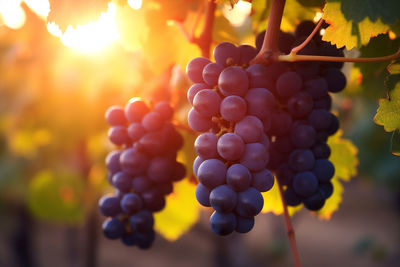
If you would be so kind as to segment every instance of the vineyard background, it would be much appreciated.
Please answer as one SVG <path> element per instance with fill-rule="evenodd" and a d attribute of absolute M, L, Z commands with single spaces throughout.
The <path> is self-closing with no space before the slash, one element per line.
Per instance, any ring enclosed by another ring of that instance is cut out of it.
<path fill-rule="evenodd" d="M 101 217 L 97 211 L 97 201 L 100 195 L 111 191 L 105 177 L 104 157 L 113 148 L 107 140 L 107 126 L 103 116 L 107 107 L 114 104 L 123 104 L 134 95 L 154 100 L 171 99 L 175 105 L 180 107 L 177 119 L 184 122 L 187 110 L 186 91 L 190 84 L 184 75 L 184 67 L 189 59 L 200 55 L 199 49 L 187 41 L 177 25 L 169 22 L 169 18 L 154 19 L 149 22 L 143 14 L 127 5 L 116 6 L 117 27 L 121 34 L 118 39 L 112 27 L 103 26 L 99 34 L 114 36 L 108 45 L 88 54 L 84 47 L 57 37 L 57 31 L 46 26 L 46 17 L 29 1 L 7 5 L 0 1 L 0 260 L 0 266 L 259 266 L 287 266 L 293 263 L 282 217 L 270 213 L 257 216 L 255 229 L 249 234 L 222 238 L 214 236 L 208 226 L 209 211 L 200 208 L 194 197 L 194 186 L 188 177 L 177 189 L 174 206 L 160 216 L 158 229 L 163 235 L 158 235 L 153 248 L 143 251 L 105 240 L 101 234 Z M 394 266 L 400 261 L 400 232 L 399 225 L 400 199 L 399 158 L 389 152 L 391 135 L 373 122 L 379 98 L 387 96 L 384 84 L 387 62 L 359 64 L 346 63 L 344 68 L 348 79 L 348 86 L 344 92 L 334 98 L 334 109 L 339 115 L 344 136 L 350 139 L 358 148 L 358 175 L 349 182 L 343 184 L 344 192 L 338 211 L 334 212 L 330 220 L 320 220 L 304 210 L 294 215 L 293 221 L 302 262 L 306 266 Z M 214 42 L 225 41 L 254 43 L 253 29 L 258 32 L 266 27 L 266 21 L 257 18 L 263 13 L 261 1 L 254 1 L 255 13 L 239 26 L 233 26 L 227 19 L 231 6 L 228 1 L 219 5 L 214 32 Z M 345 55 L 382 56 L 395 52 L 400 42 L 392 32 L 375 37 L 368 46 L 347 51 Z M 302 19 L 313 19 L 319 7 L 303 7 L 295 0 L 287 2 L 282 28 L 289 31 Z M 185 15 L 181 9 L 168 5 L 168 14 L 176 20 L 184 20 L 187 27 L 193 24 L 202 1 L 189 1 Z M 185 151 L 180 156 L 189 166 L 194 156 L 192 136 L 185 134 Z M 69 17 L 60 11 L 52 16 L 59 19 L 61 27 L 67 27 L 62 22 Z M 16 23 L 22 13 L 25 17 L 25 23 Z M 134 25 L 146 22 L 146 28 Z M 14 14 L 14 22 L 7 14 Z"/>

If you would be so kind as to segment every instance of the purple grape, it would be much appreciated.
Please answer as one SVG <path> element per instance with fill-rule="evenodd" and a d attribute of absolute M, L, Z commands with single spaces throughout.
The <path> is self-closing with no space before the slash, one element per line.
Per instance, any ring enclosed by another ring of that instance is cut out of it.
<path fill-rule="evenodd" d="M 245 146 L 245 145 L 242 139 L 239 135 L 232 133 L 226 133 L 221 136 L 218 140 L 217 145 L 217 150 L 219 155 L 223 158 L 228 161 L 232 161 L 239 160 L 242 156 L 244 152 Z"/>
<path fill-rule="evenodd" d="M 254 223 L 255 223 L 254 217 L 250 218 L 248 218 L 242 217 L 237 215 L 236 217 L 237 225 L 235 231 L 239 233 L 247 233 L 254 227 Z"/>
<path fill-rule="evenodd" d="M 252 172 L 257 172 L 263 170 L 266 166 L 268 162 L 269 158 L 269 155 L 266 150 L 264 146 L 260 143 L 251 143 L 245 145 L 245 150 L 244 154 L 240 160 L 240 163 L 246 167 Z"/>
<path fill-rule="evenodd" d="M 197 83 L 193 85 L 189 88 L 189 89 L 187 93 L 187 97 L 190 104 L 193 105 L 193 100 L 196 94 L 200 91 L 204 89 L 208 89 L 210 87 L 206 84 L 202 83 Z"/>
<path fill-rule="evenodd" d="M 247 113 L 250 115 L 254 115 L 260 119 L 265 119 L 270 115 L 271 111 L 275 106 L 275 98 L 272 93 L 268 90 L 264 88 L 253 88 L 248 91 L 245 97 L 245 99 L 247 103 L 248 109 Z"/>
<path fill-rule="evenodd" d="M 246 190 L 250 185 L 252 181 L 252 177 L 251 174 L 248 169 L 244 166 L 240 164 L 232 164 L 227 170 L 226 176 L 226 180 L 227 184 L 233 188 L 234 190 L 238 192 Z"/>
<path fill-rule="evenodd" d="M 121 211 L 120 203 L 120 199 L 118 197 L 112 196 L 103 196 L 99 201 L 99 209 L 102 214 L 103 215 L 107 217 L 114 217 L 118 215 Z"/>
<path fill-rule="evenodd" d="M 174 110 L 171 106 L 167 101 L 160 101 L 162 102 L 158 102 L 154 107 L 154 111 L 158 113 L 164 121 L 165 120 L 171 120 L 173 116 Z"/>
<path fill-rule="evenodd" d="M 288 102 L 288 110 L 291 115 L 296 118 L 300 118 L 305 116 L 309 114 L 312 111 L 314 103 L 312 98 L 311 95 L 306 92 L 299 92 L 290 98 Z"/>
<path fill-rule="evenodd" d="M 240 59 L 240 51 L 234 44 L 227 42 L 224 42 L 220 43 L 214 48 L 213 55 L 216 62 L 217 63 L 222 66 L 226 67 L 231 65 L 238 64 Z"/>
<path fill-rule="evenodd" d="M 210 190 L 206 187 L 200 183 L 199 183 L 196 188 L 195 195 L 197 200 L 202 206 L 209 207 L 211 206 L 210 201 Z"/>
<path fill-rule="evenodd" d="M 149 190 L 149 189 L 153 187 L 153 183 L 148 177 L 144 176 L 136 176 L 138 177 L 134 177 L 132 181 L 132 186 L 133 190 L 137 193 L 142 193 Z"/>
<path fill-rule="evenodd" d="M 315 160 L 314 156 L 311 150 L 307 149 L 298 149 L 293 151 L 290 155 L 289 160 L 289 164 L 292 169 L 298 172 L 307 171 L 311 170 L 314 166 Z"/>
<path fill-rule="evenodd" d="M 128 135 L 132 142 L 135 142 L 141 138 L 146 132 L 146 131 L 142 125 L 141 123 L 135 122 L 133 123 L 132 123 L 128 126 L 127 131 Z"/>
<path fill-rule="evenodd" d="M 114 174 L 112 178 L 112 184 L 118 189 L 122 192 L 128 192 L 131 188 L 131 177 L 126 174 L 127 173 L 121 172 L 117 172 L 119 173 Z"/>
<path fill-rule="evenodd" d="M 330 161 L 326 159 L 320 159 L 316 160 L 313 170 L 313 172 L 318 179 L 319 182 L 321 183 L 325 183 L 329 182 L 332 177 L 334 176 L 335 170 L 334 166 L 331 161 Z"/>
<path fill-rule="evenodd" d="M 157 183 L 160 183 L 169 181 L 171 177 L 172 172 L 172 168 L 173 166 L 171 161 L 169 158 L 161 157 L 154 157 L 150 162 L 150 163 L 147 169 L 147 177 L 151 179 L 153 181 Z"/>
<path fill-rule="evenodd" d="M 223 236 L 228 235 L 233 232 L 236 228 L 237 224 L 236 219 L 236 217 L 234 213 L 220 213 L 216 211 L 214 211 L 210 218 L 210 226 L 212 230 L 215 234 L 221 235 Z"/>
<path fill-rule="evenodd" d="M 112 218 L 104 221 L 102 226 L 103 232 L 104 235 L 109 239 L 117 239 L 122 237 L 124 233 L 124 224 L 116 218 Z"/>
<path fill-rule="evenodd" d="M 328 91 L 328 86 L 327 82 L 324 78 L 320 77 L 319 77 L 309 80 L 306 81 L 304 86 L 307 93 L 314 99 L 320 99 L 326 95 Z"/>
<path fill-rule="evenodd" d="M 263 133 L 263 125 L 261 121 L 261 120 L 254 116 L 249 115 L 245 117 L 235 125 L 234 132 L 236 134 L 242 138 L 245 143 L 251 143 L 256 142 L 260 140 Z"/>
<path fill-rule="evenodd" d="M 211 61 L 205 58 L 201 57 L 198 57 L 193 59 L 187 64 L 186 71 L 186 72 L 190 80 L 195 83 L 201 83 L 203 82 L 202 73 L 204 68 L 207 64 L 211 63 Z"/>
<path fill-rule="evenodd" d="M 279 77 L 276 84 L 276 89 L 278 93 L 281 97 L 288 98 L 292 96 L 300 91 L 302 87 L 302 79 L 300 75 L 298 73 L 294 72 L 286 72 Z"/>
<path fill-rule="evenodd" d="M 143 204 L 143 203 L 141 199 L 138 194 L 133 193 L 129 193 L 125 195 L 124 195 L 121 201 L 121 208 L 125 213 L 132 214 L 137 212 L 142 208 Z"/>
<path fill-rule="evenodd" d="M 193 108 L 189 111 L 188 118 L 188 123 L 190 127 L 191 128 L 195 131 L 201 132 L 205 132 L 209 130 L 213 125 L 211 120 L 210 119 L 205 117 L 200 114 Z"/>
<path fill-rule="evenodd" d="M 129 175 L 133 175 L 134 176 L 142 173 L 146 170 L 149 163 L 149 161 L 147 157 L 136 149 L 132 148 L 128 148 L 122 152 L 120 156 L 120 160 L 121 168 L 123 172 Z"/>
<path fill-rule="evenodd" d="M 312 126 L 306 125 L 297 125 L 293 130 L 291 134 L 291 140 L 296 147 L 299 148 L 309 148 L 315 143 L 316 137 L 316 132 Z"/>
<path fill-rule="evenodd" d="M 211 206 L 218 212 L 225 213 L 227 213 L 233 211 L 236 205 L 237 197 L 237 196 L 236 192 L 232 190 L 229 186 L 225 185 L 220 185 L 213 189 L 210 193 L 210 198 L 209 196 Z"/>
<path fill-rule="evenodd" d="M 125 115 L 128 121 L 131 122 L 140 122 L 143 117 L 146 114 L 150 111 L 149 108 L 145 102 L 139 98 L 132 98 L 125 107 Z"/>
<path fill-rule="evenodd" d="M 212 189 L 219 185 L 223 184 L 225 181 L 225 177 L 227 168 L 226 167 L 223 162 L 217 159 L 209 159 L 202 162 L 199 167 L 197 173 L 198 178 L 201 183 L 209 189 Z"/>
<path fill-rule="evenodd" d="M 249 88 L 265 88 L 269 90 L 273 90 L 275 87 L 274 82 L 268 74 L 267 68 L 262 65 L 256 64 L 249 66 L 246 70 L 247 73 L 249 78 Z"/>
<path fill-rule="evenodd" d="M 108 108 L 105 114 L 105 117 L 108 124 L 112 126 L 122 126 L 126 125 L 127 121 L 127 119 L 126 119 L 123 107 L 114 105 Z"/>
<path fill-rule="evenodd" d="M 240 192 L 238 194 L 237 200 L 236 213 L 241 216 L 247 218 L 251 218 L 255 216 L 259 213 L 260 213 L 262 209 L 264 204 L 264 200 L 260 192 L 254 188 L 250 187 L 246 191 Z"/>
<path fill-rule="evenodd" d="M 118 172 L 121 171 L 120 160 L 121 151 L 120 150 L 116 150 L 111 152 L 107 155 L 105 162 L 106 162 L 106 166 L 109 172 L 113 175 L 113 174 Z"/>
<path fill-rule="evenodd" d="M 249 85 L 249 81 L 246 72 L 241 68 L 236 66 L 232 66 L 224 69 L 221 73 L 218 80 L 218 86 L 222 94 L 225 96 L 233 95 L 244 96 L 247 92 Z"/>
<path fill-rule="evenodd" d="M 258 52 L 257 52 L 256 48 L 253 47 L 249 45 L 239 45 L 238 48 L 240 55 L 239 65 L 247 67 L 252 59 L 256 56 Z"/>
<path fill-rule="evenodd" d="M 212 87 L 216 86 L 218 83 L 218 78 L 224 67 L 217 63 L 210 63 L 206 65 L 203 70 L 202 76 L 205 83 Z"/>
<path fill-rule="evenodd" d="M 196 94 L 193 101 L 193 106 L 196 111 L 202 116 L 207 117 L 216 116 L 219 112 L 221 102 L 221 98 L 216 91 L 214 91 L 210 89 L 203 89 Z"/>
<path fill-rule="evenodd" d="M 110 128 L 108 132 L 108 137 L 110 141 L 114 144 L 119 146 L 125 144 L 129 143 L 130 140 L 129 139 L 126 127 L 124 126 L 114 126 Z"/>
<path fill-rule="evenodd" d="M 317 191 L 318 187 L 318 180 L 316 176 L 311 172 L 307 171 L 309 172 L 301 172 L 296 174 L 293 179 L 293 188 L 296 193 L 297 194 L 302 197 L 309 197 L 311 196 Z"/>
<path fill-rule="evenodd" d="M 142 125 L 146 131 L 155 131 L 161 129 L 163 125 L 163 121 L 164 123 L 162 116 L 157 112 L 149 112 L 143 117 L 142 121 Z"/>
<path fill-rule="evenodd" d="M 246 114 L 247 109 L 247 105 L 245 101 L 242 97 L 236 96 L 228 96 L 223 99 L 220 105 L 220 112 L 222 117 L 226 120 L 230 122 L 236 122 L 242 120 Z"/>
<path fill-rule="evenodd" d="M 205 159 L 204 159 L 199 156 L 197 156 L 194 161 L 193 164 L 193 174 L 194 172 L 195 176 L 198 176 L 198 171 L 199 167 L 201 164 L 202 163 L 203 163 Z"/>
<path fill-rule="evenodd" d="M 259 172 L 252 173 L 252 187 L 253 187 L 259 191 L 262 192 L 266 192 L 270 190 L 273 187 L 274 183 L 274 176 L 271 171 L 267 170 L 269 169 L 265 169 Z"/>

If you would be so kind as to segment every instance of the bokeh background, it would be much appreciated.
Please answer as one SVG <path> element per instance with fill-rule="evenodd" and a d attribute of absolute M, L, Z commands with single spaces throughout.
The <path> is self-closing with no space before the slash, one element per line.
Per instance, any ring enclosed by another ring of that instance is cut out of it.
<path fill-rule="evenodd" d="M 104 157 L 114 148 L 107 140 L 107 127 L 103 114 L 109 105 L 122 105 L 135 95 L 154 100 L 167 99 L 180 107 L 176 119 L 185 122 L 185 91 L 189 84 L 184 75 L 184 65 L 188 58 L 195 57 L 197 52 L 179 60 L 184 64 L 173 65 L 161 58 L 157 68 L 145 58 L 146 53 L 132 48 L 134 42 L 121 38 L 116 7 L 110 5 L 105 13 L 87 28 L 71 29 L 62 34 L 56 26 L 45 21 L 50 8 L 47 0 L 0 0 L 0 266 L 48 267 L 112 266 L 289 266 L 293 264 L 283 218 L 270 213 L 257 216 L 254 230 L 245 235 L 234 234 L 224 238 L 215 236 L 208 227 L 209 210 L 201 209 L 192 196 L 185 200 L 197 206 L 190 210 L 182 208 L 179 212 L 191 218 L 180 234 L 174 234 L 173 242 L 158 234 L 153 247 L 147 251 L 125 246 L 118 241 L 108 241 L 101 234 L 102 217 L 97 210 L 98 197 L 113 190 L 107 183 Z M 294 215 L 293 220 L 301 260 L 304 266 L 398 266 L 400 259 L 400 159 L 389 152 L 390 136 L 373 122 L 380 97 L 385 97 L 383 73 L 376 71 L 360 80 L 360 67 L 347 64 L 344 69 L 350 83 L 346 92 L 334 98 L 334 110 L 339 114 L 344 135 L 352 140 L 358 149 L 359 164 L 357 176 L 344 185 L 344 194 L 338 211 L 334 212 L 330 220 L 321 220 L 304 210 Z M 249 10 L 245 3 L 234 17 L 222 7 L 217 26 L 224 30 L 215 39 L 233 37 L 232 29 L 240 41 L 254 42 L 254 38 L 244 34 Z M 141 1 L 129 1 L 130 6 L 124 7 L 124 14 L 140 8 Z M 141 27 L 132 22 L 126 30 L 135 31 Z M 194 137 L 185 137 L 189 151 Z M 349 56 L 359 55 L 361 51 L 345 51 Z M 375 42 L 385 42 L 390 37 L 384 36 Z M 379 70 L 379 63 L 368 68 Z M 177 43 L 186 41 L 181 37 Z M 388 50 L 377 52 L 387 54 Z"/>

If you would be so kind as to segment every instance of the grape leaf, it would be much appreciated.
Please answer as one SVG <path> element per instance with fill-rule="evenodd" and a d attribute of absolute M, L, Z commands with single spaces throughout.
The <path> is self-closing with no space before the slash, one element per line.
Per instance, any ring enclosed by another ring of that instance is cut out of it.
<path fill-rule="evenodd" d="M 284 31 L 294 31 L 299 22 L 305 20 L 312 20 L 315 16 L 316 12 L 320 11 L 322 10 L 318 7 L 306 7 L 300 4 L 298 1 L 294 0 L 288 0 L 286 3 L 281 24 L 281 29 Z"/>
<path fill-rule="evenodd" d="M 158 213 L 155 213 L 155 230 L 168 240 L 173 241 L 177 239 L 194 225 L 198 219 L 199 215 L 199 206 L 194 198 L 195 192 L 195 185 L 186 179 L 174 185 L 174 192 L 167 197 L 165 209 Z"/>
<path fill-rule="evenodd" d="M 264 204 L 263 208 L 261 212 L 264 213 L 272 212 L 276 215 L 279 215 L 283 213 L 283 206 L 279 191 L 278 184 L 275 179 L 275 182 L 273 186 L 269 191 L 265 192 L 262 193 L 264 200 Z M 293 207 L 289 206 L 288 209 L 290 215 L 292 215 L 303 207 L 300 204 L 299 206 Z"/>
<path fill-rule="evenodd" d="M 66 222 L 75 224 L 84 222 L 84 209 L 82 205 L 83 185 L 83 178 L 77 174 L 69 171 L 64 171 L 42 170 L 34 176 L 29 185 L 28 198 L 28 204 L 29 208 L 34 215 L 41 219 L 59 222 Z"/>
<path fill-rule="evenodd" d="M 335 166 L 335 174 L 332 179 L 332 183 L 334 187 L 334 190 L 332 195 L 326 202 L 323 208 L 316 213 L 320 219 L 330 219 L 332 213 L 338 209 L 339 205 L 342 200 L 343 188 L 342 184 L 340 180 L 348 182 L 353 177 L 357 174 L 357 166 L 359 163 L 357 156 L 358 150 L 351 141 L 342 137 L 342 132 L 340 129 L 335 135 L 329 138 L 327 142 L 331 149 L 331 155 L 329 159 Z"/>
<path fill-rule="evenodd" d="M 399 134 L 400 126 L 400 81 L 398 81 L 395 86 L 393 90 L 389 91 L 387 99 L 381 99 L 379 102 L 379 107 L 375 116 L 374 120 L 376 124 L 384 126 L 384 130 L 388 132 L 394 131 L 391 142 L 391 150 L 393 154 L 398 155 L 400 154 L 400 132 Z"/>
<path fill-rule="evenodd" d="M 384 33 L 391 29 L 391 25 L 394 25 L 399 18 L 400 10 L 399 2 L 395 0 L 391 1 L 381 1 L 369 0 L 365 1 L 357 0 L 351 0 L 340 2 L 336 0 L 330 0 L 325 4 L 323 18 L 331 25 L 326 30 L 323 39 L 337 45 L 338 48 L 345 46 L 347 49 L 358 48 L 368 43 L 371 37 Z"/>
<path fill-rule="evenodd" d="M 50 12 L 47 18 L 47 22 L 55 22 L 59 26 L 62 31 L 65 31 L 69 25 L 75 26 L 79 24 L 82 25 L 88 24 L 89 22 L 97 20 L 101 13 L 106 11 L 108 7 L 108 3 L 111 0 L 87 0 L 83 1 L 79 0 L 50 0 Z"/>
<path fill-rule="evenodd" d="M 324 6 L 325 2 L 325 0 L 298 0 L 298 2 L 302 5 L 306 7 L 318 7 L 322 8 Z"/>

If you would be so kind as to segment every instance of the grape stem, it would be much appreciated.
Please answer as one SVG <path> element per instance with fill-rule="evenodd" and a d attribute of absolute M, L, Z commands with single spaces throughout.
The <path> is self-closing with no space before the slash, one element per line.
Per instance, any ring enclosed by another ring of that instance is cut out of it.
<path fill-rule="evenodd" d="M 356 58 L 338 57 L 324 56 L 302 55 L 298 55 L 294 53 L 291 53 L 287 55 L 282 55 L 278 56 L 278 60 L 281 61 L 293 62 L 298 61 L 316 61 L 337 62 L 375 62 L 386 61 L 395 59 L 400 58 L 400 47 L 399 50 L 395 53 L 391 55 L 381 57 L 361 58 Z"/>
<path fill-rule="evenodd" d="M 285 202 L 283 193 L 283 189 L 278 180 L 277 181 L 279 190 L 282 203 L 283 207 L 285 221 L 287 233 L 290 243 L 292 253 L 294 258 L 295 266 L 297 267 L 301 267 L 301 265 L 297 248 L 295 237 L 295 232 L 291 222 L 291 218 L 289 214 L 287 205 Z"/>
<path fill-rule="evenodd" d="M 295 54 L 299 52 L 302 49 L 310 42 L 321 26 L 323 24 L 324 20 L 321 18 L 316 26 L 312 32 L 304 41 L 304 42 L 299 45 L 295 47 L 291 50 L 290 54 Z"/>
<path fill-rule="evenodd" d="M 280 30 L 280 26 L 283 14 L 283 12 L 286 0 L 273 0 L 269 16 L 268 23 L 264 39 L 263 44 L 261 49 L 254 59 L 249 64 L 271 64 L 276 54 L 279 55 L 278 40 Z"/>
<path fill-rule="evenodd" d="M 213 42 L 212 37 L 213 28 L 215 16 L 215 12 L 216 6 L 215 0 L 206 0 L 207 4 L 205 12 L 205 20 L 202 31 L 198 37 L 195 36 L 195 32 L 199 22 L 202 12 L 204 8 L 204 4 L 201 4 L 198 15 L 197 16 L 191 34 L 187 31 L 181 21 L 175 21 L 183 34 L 188 41 L 189 42 L 195 44 L 200 48 L 202 57 L 209 58 L 210 56 L 210 50 L 212 42 Z"/>

